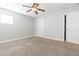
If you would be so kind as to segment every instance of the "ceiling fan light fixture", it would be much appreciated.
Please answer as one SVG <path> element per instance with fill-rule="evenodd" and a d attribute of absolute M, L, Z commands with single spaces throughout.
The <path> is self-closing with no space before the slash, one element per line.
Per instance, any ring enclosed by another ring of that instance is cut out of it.
<path fill-rule="evenodd" d="M 45 12 L 45 10 L 40 8 L 38 3 L 33 3 L 33 5 L 32 6 L 22 5 L 22 6 L 30 8 L 30 9 L 26 11 L 28 12 L 32 11 L 36 14 L 38 14 L 38 10 L 39 11 Z"/>
<path fill-rule="evenodd" d="M 32 8 L 32 11 L 37 11 L 37 9 L 36 8 Z"/>

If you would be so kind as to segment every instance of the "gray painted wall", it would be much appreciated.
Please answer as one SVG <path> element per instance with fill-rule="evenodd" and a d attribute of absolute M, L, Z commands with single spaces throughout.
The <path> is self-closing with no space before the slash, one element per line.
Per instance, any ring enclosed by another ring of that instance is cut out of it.
<path fill-rule="evenodd" d="M 36 21 L 36 35 L 41 36 L 47 37 L 50 38 L 57 40 L 65 41 L 64 40 L 64 34 L 63 36 L 64 32 L 64 14 L 67 14 L 67 42 L 71 42 L 79 44 L 79 6 L 77 7 L 71 8 L 64 10 L 49 14 L 42 17 L 37 18 Z"/>
<path fill-rule="evenodd" d="M 63 25 L 64 27 L 63 22 L 64 22 L 63 17 L 63 12 L 59 11 L 61 12 L 57 12 L 50 14 L 44 16 L 36 19 L 36 23 L 37 27 L 36 25 L 37 32 L 36 30 L 36 35 L 40 35 L 45 36 L 51 38 L 53 38 L 57 40 L 62 40 L 63 42 L 63 35 L 64 31 L 62 30 L 64 30 Z"/>
<path fill-rule="evenodd" d="M 69 9 L 67 13 L 67 41 L 70 42 L 76 43 L 79 44 L 79 7 L 74 7 L 76 8 Z"/>
<path fill-rule="evenodd" d="M 29 36 L 34 34 L 34 19 L 27 16 L 21 15 L 14 12 L 13 12 L 0 8 L 0 15 L 3 14 L 4 14 L 8 15 L 13 16 L 13 24 L 1 24 L 0 22 L 0 41 L 12 39 L 20 37 Z M 0 19 L 1 21 L 1 16 Z"/>

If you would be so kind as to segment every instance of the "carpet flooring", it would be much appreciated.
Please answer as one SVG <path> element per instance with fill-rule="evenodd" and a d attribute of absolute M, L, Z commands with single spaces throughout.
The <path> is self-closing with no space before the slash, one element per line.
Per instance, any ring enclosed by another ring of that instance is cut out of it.
<path fill-rule="evenodd" d="M 28 38 L 20 40 L 13 41 L 5 43 L 0 43 L 0 56 L 79 56 L 79 45 L 78 45 L 71 43 L 67 43 L 59 41 L 52 40 L 39 37 L 31 37 L 29 38 Z"/>

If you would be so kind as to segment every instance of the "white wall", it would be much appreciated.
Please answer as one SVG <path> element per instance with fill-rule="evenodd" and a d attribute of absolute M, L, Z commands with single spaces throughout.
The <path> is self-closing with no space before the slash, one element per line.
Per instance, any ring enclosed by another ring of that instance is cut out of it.
<path fill-rule="evenodd" d="M 0 22 L 0 41 L 12 39 L 16 38 L 21 37 L 32 35 L 34 34 L 34 19 L 27 16 L 21 15 L 7 10 L 0 8 L 0 15 L 3 14 L 9 15 L 13 16 L 13 24 L 1 24 Z M 0 19 L 1 21 L 1 16 Z"/>
<path fill-rule="evenodd" d="M 63 16 L 63 12 L 58 12 L 50 14 L 47 15 L 36 19 L 37 23 L 36 29 L 37 27 L 37 33 L 36 31 L 37 35 L 41 35 L 46 37 L 53 38 L 57 40 L 62 40 L 63 42 L 63 34 L 64 30 L 63 32 L 64 28 L 63 25 L 64 27 L 63 21 L 64 23 Z"/>
<path fill-rule="evenodd" d="M 44 22 L 43 18 L 36 18 L 35 21 L 35 35 L 39 36 L 40 35 L 44 35 Z"/>
<path fill-rule="evenodd" d="M 37 30 L 36 34 L 39 36 L 47 37 L 48 38 L 58 40 L 64 41 L 64 34 L 63 36 L 64 32 L 64 14 L 68 15 L 67 16 L 67 42 L 71 42 L 79 44 L 79 6 L 76 7 L 70 8 L 69 8 L 65 10 L 60 11 L 46 15 L 42 17 L 36 19 L 36 21 L 37 27 L 36 25 Z"/>
<path fill-rule="evenodd" d="M 70 11 L 67 13 L 67 41 L 69 42 L 78 43 L 79 45 L 79 7 L 76 7 L 68 10 Z"/>

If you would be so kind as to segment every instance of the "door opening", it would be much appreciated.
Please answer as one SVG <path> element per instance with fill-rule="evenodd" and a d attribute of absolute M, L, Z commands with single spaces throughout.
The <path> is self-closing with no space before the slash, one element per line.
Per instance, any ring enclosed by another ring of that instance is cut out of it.
<path fill-rule="evenodd" d="M 65 13 L 64 18 L 64 42 L 66 42 L 66 23 L 67 15 Z"/>

